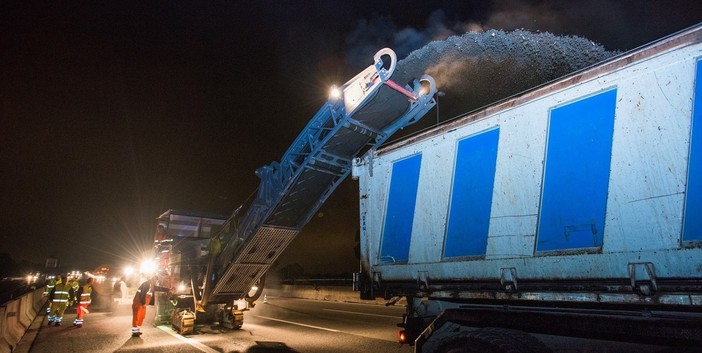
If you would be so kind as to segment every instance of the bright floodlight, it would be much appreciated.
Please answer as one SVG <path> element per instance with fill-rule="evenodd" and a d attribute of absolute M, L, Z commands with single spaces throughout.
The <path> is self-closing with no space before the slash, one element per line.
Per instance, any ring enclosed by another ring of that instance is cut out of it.
<path fill-rule="evenodd" d="M 140 272 L 143 274 L 152 274 L 156 272 L 156 265 L 154 261 L 148 260 L 144 260 L 141 265 L 140 268 Z"/>
<path fill-rule="evenodd" d="M 335 100 L 340 98 L 342 93 L 340 89 L 336 86 L 332 86 L 331 90 L 330 91 L 330 98 Z"/>
<path fill-rule="evenodd" d="M 183 291 L 184 293 L 187 288 L 187 287 L 184 282 L 183 284 L 182 282 L 180 283 L 179 284 L 177 288 L 178 292 L 182 293 Z"/>
<path fill-rule="evenodd" d="M 125 276 L 129 276 L 134 273 L 134 268 L 130 266 L 126 266 L 123 270 L 123 272 Z"/>

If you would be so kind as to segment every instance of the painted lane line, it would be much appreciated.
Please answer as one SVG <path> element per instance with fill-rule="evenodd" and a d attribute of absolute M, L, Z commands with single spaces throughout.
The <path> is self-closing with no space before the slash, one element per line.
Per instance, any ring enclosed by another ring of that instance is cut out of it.
<path fill-rule="evenodd" d="M 220 353 L 220 352 L 205 345 L 197 341 L 183 336 L 177 333 L 168 326 L 163 325 L 158 326 L 158 328 L 174 337 L 175 337 L 182 341 L 199 350 L 206 353 Z"/>
<path fill-rule="evenodd" d="M 398 316 L 390 315 L 377 314 L 365 313 L 357 312 L 353 311 L 349 311 L 332 309 L 322 309 L 325 311 L 337 312 L 342 313 L 352 314 L 369 316 L 382 317 L 396 319 L 398 319 Z"/>
<path fill-rule="evenodd" d="M 251 315 L 253 316 L 264 319 L 269 320 L 276 321 L 289 324 L 301 326 L 316 329 L 328 331 L 333 332 L 341 332 L 341 331 L 333 329 L 316 326 L 295 322 L 284 320 L 257 315 Z"/>

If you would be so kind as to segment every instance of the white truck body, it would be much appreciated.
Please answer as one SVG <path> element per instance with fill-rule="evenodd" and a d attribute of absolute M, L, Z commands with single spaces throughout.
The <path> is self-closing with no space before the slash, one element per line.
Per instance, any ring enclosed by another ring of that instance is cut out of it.
<path fill-rule="evenodd" d="M 408 297 L 408 317 L 436 317 L 447 308 L 459 308 L 468 304 L 547 306 L 685 312 L 695 316 L 695 330 L 699 330 L 702 304 L 702 26 L 697 26 L 555 81 L 370 152 L 355 161 L 352 175 L 359 180 L 361 237 L 362 296 Z M 428 340 L 438 326 L 428 328 L 420 339 Z"/>

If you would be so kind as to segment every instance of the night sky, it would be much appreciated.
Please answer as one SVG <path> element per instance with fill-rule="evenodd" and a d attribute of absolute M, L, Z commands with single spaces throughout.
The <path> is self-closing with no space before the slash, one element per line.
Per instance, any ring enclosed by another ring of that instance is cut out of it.
<path fill-rule="evenodd" d="M 384 46 L 396 49 L 399 59 L 429 42 L 471 30 L 523 29 L 584 37 L 616 52 L 632 49 L 702 21 L 702 1 L 633 1 L 375 1 L 362 0 L 260 1 L 46 1 L 3 1 L 0 5 L 0 253 L 9 253 L 13 259 L 43 263 L 48 256 L 59 257 L 64 266 L 89 270 L 102 263 L 115 264 L 138 260 L 150 246 L 155 228 L 155 218 L 169 208 L 207 211 L 228 215 L 254 192 L 258 185 L 255 169 L 280 158 L 314 113 L 321 107 L 332 84 L 342 84 L 371 62 L 373 54 Z M 279 260 L 284 263 L 298 262 L 309 272 L 350 272 L 357 268 L 352 247 L 358 223 L 357 183 L 345 182 Z"/>

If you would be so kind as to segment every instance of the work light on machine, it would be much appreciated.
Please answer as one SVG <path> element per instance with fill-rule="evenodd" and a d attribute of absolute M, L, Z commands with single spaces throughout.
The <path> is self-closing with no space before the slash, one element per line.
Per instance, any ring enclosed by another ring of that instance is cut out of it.
<path fill-rule="evenodd" d="M 178 284 L 177 289 L 178 293 L 182 293 L 185 292 L 188 287 L 187 286 L 184 282 L 182 282 Z"/>
<path fill-rule="evenodd" d="M 154 261 L 150 260 L 145 260 L 141 263 L 140 268 L 140 272 L 144 274 L 154 274 L 156 271 L 156 265 Z"/>
<path fill-rule="evenodd" d="M 341 98 L 342 92 L 340 88 L 335 85 L 331 87 L 329 96 L 331 100 L 336 100 L 340 98 Z"/>

